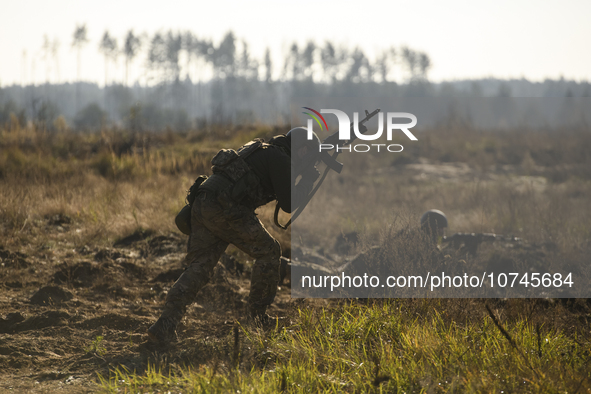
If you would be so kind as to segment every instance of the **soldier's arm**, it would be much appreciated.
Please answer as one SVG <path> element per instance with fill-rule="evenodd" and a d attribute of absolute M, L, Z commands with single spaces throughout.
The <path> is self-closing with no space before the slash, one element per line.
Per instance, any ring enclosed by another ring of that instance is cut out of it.
<path fill-rule="evenodd" d="M 297 185 L 292 185 L 291 172 L 291 159 L 287 155 L 276 149 L 269 149 L 268 165 L 271 183 L 276 197 L 280 207 L 285 212 L 290 213 L 300 205 L 310 193 L 319 174 L 316 168 L 312 167 L 307 173 L 302 176 Z M 294 188 L 292 196 L 292 187 Z"/>
<path fill-rule="evenodd" d="M 321 176 L 317 169 L 313 166 L 303 173 L 298 182 L 294 187 L 292 195 L 292 209 L 298 208 L 306 199 L 312 190 L 314 186 L 315 181 Z"/>
<path fill-rule="evenodd" d="M 291 213 L 291 160 L 289 156 L 278 149 L 270 148 L 264 151 L 267 155 L 266 162 L 269 173 L 270 182 L 279 205 L 282 210 L 288 213 Z"/>

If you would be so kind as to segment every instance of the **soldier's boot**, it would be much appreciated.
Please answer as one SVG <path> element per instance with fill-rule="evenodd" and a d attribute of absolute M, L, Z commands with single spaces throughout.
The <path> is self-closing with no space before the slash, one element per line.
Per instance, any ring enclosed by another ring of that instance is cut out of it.
<path fill-rule="evenodd" d="M 262 308 L 258 308 L 249 306 L 249 312 L 248 314 L 251 324 L 264 329 L 271 329 L 278 328 L 285 325 L 289 323 L 287 318 L 283 317 L 277 317 L 271 316 L 266 313 L 266 305 Z"/>
<path fill-rule="evenodd" d="M 255 281 L 255 283 L 251 283 L 251 290 L 248 301 L 248 316 L 251 323 L 264 329 L 273 329 L 288 323 L 287 319 L 283 317 L 275 317 L 271 316 L 266 313 L 268 307 L 274 300 L 276 293 L 277 286 L 276 282 L 271 282 L 265 287 Z M 262 287 L 265 291 L 260 291 Z"/>
<path fill-rule="evenodd" d="M 164 310 L 157 322 L 148 329 L 148 335 L 151 340 L 162 344 L 171 342 L 177 340 L 177 334 L 176 329 L 186 311 L 187 307 L 194 301 L 196 294 L 200 288 L 204 286 L 211 275 L 213 267 L 209 270 L 200 270 L 201 265 L 195 264 L 186 269 L 169 291 L 165 303 Z M 196 267 L 198 269 L 191 269 Z"/>
<path fill-rule="evenodd" d="M 151 341 L 161 344 L 164 344 L 172 342 L 176 342 L 178 338 L 177 336 L 176 329 L 178 322 L 172 319 L 165 317 L 160 317 L 153 325 L 149 327 L 148 331 L 148 335 Z"/>
<path fill-rule="evenodd" d="M 250 320 L 253 324 L 267 328 L 272 328 L 276 327 L 279 320 L 266 314 L 267 307 L 273 302 L 275 298 L 280 277 L 280 256 L 281 250 L 277 240 L 274 244 L 274 249 L 270 251 L 269 255 L 261 259 L 257 259 L 253 267 L 251 277 L 251 286 L 248 301 L 248 315 Z"/>
<path fill-rule="evenodd" d="M 183 313 L 177 309 L 176 310 L 172 304 L 167 302 L 164 311 L 160 317 L 148 330 L 148 335 L 151 341 L 161 344 L 166 344 L 172 342 L 176 342 L 178 338 L 176 329 L 182 317 Z"/>

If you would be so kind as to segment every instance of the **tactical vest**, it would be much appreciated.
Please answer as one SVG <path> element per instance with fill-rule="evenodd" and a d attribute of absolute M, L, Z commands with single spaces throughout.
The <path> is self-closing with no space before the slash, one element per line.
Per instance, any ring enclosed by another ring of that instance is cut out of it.
<path fill-rule="evenodd" d="M 261 184 L 260 179 L 261 175 L 257 174 L 255 170 L 251 169 L 245 160 L 257 150 L 270 148 L 271 144 L 264 143 L 263 140 L 257 139 L 243 146 L 236 151 L 232 149 L 222 149 L 214 156 L 211 162 L 213 175 L 203 182 L 199 189 L 202 190 L 208 190 L 216 193 L 220 196 L 231 198 L 233 201 L 252 208 L 256 208 L 274 200 L 277 196 L 265 192 Z M 284 147 L 279 147 L 285 151 Z"/>
<path fill-rule="evenodd" d="M 258 139 L 253 141 L 240 148 L 237 152 L 230 149 L 224 149 L 218 152 L 212 160 L 212 167 L 213 175 L 208 177 L 203 175 L 199 176 L 189 190 L 187 197 L 187 203 L 175 217 L 175 222 L 180 231 L 186 235 L 191 235 L 191 207 L 199 191 L 204 190 L 213 192 L 219 198 L 229 198 L 239 203 L 250 207 L 254 209 L 275 199 L 275 196 L 265 192 L 260 183 L 260 175 L 249 167 L 245 159 L 259 149 L 265 149 L 272 145 L 280 149 L 290 157 L 290 145 L 285 136 L 276 136 L 271 139 L 269 145 Z"/>

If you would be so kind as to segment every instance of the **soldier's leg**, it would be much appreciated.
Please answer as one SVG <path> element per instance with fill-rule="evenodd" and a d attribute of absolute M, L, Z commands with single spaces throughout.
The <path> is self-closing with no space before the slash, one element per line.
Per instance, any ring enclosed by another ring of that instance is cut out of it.
<path fill-rule="evenodd" d="M 209 281 L 213 273 L 213 269 L 229 244 L 217 237 L 203 225 L 199 224 L 194 226 L 190 239 L 189 249 L 183 263 L 186 269 L 177 280 L 169 291 L 166 299 L 164 311 L 162 316 L 171 317 L 180 321 L 186 310 L 187 306 L 193 302 L 197 294 Z"/>
<path fill-rule="evenodd" d="M 251 286 L 248 301 L 249 316 L 254 318 L 263 317 L 265 314 L 268 306 L 274 302 L 280 278 L 280 263 L 281 249 L 279 243 L 275 241 L 276 243 L 270 251 L 271 258 L 266 257 L 257 259 L 253 267 L 251 277 Z"/>
<path fill-rule="evenodd" d="M 255 259 L 251 277 L 251 286 L 248 301 L 249 314 L 253 317 L 261 317 L 265 314 L 267 307 L 274 301 L 280 276 L 280 266 L 281 248 L 279 242 L 272 237 L 259 220 L 252 209 L 238 205 L 224 211 L 223 220 L 216 220 L 212 218 L 204 221 L 205 225 L 217 236 L 225 241 L 234 245 Z"/>
<path fill-rule="evenodd" d="M 195 201 L 192 213 L 192 229 L 187 254 L 182 265 L 187 267 L 168 293 L 162 314 L 156 323 L 149 328 L 148 333 L 153 340 L 160 342 L 168 342 L 176 338 L 176 327 L 185 313 L 187 306 L 193 302 L 199 290 L 207 284 L 213 272 L 214 267 L 229 244 L 215 235 L 203 225 L 201 215 L 203 200 Z"/>

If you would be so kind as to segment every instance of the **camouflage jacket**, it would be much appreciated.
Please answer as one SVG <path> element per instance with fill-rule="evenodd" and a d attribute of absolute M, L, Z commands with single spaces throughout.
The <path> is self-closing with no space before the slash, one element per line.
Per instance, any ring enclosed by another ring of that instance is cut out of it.
<path fill-rule="evenodd" d="M 236 151 L 225 149 L 220 151 L 212 160 L 212 170 L 214 175 L 202 184 L 202 188 L 211 190 L 222 191 L 227 194 L 235 201 L 254 209 L 276 199 L 281 209 L 289 213 L 299 205 L 297 201 L 302 201 L 309 192 L 312 185 L 308 183 L 292 185 L 291 160 L 288 147 L 273 142 L 280 138 L 275 137 L 270 144 L 257 140 L 250 142 Z M 292 202 L 292 187 L 296 199 Z M 237 159 L 239 155 L 242 159 Z"/>

